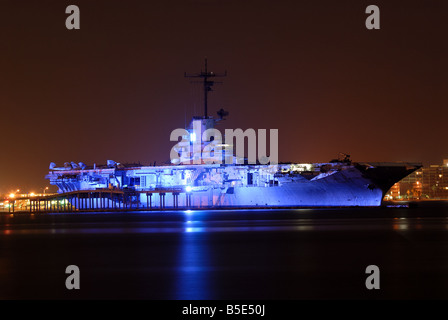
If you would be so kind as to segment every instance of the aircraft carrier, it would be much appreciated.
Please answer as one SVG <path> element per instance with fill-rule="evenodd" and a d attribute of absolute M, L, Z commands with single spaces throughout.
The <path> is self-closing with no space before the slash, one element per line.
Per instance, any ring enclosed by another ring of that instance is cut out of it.
<path fill-rule="evenodd" d="M 46 177 L 52 185 L 57 186 L 60 196 L 67 195 L 73 209 L 172 208 L 263 208 L 286 207 L 319 207 L 380 206 L 385 193 L 397 182 L 419 168 L 422 164 L 414 163 L 396 163 L 352 162 L 348 154 L 326 163 L 278 163 L 270 164 L 248 163 L 246 159 L 240 159 L 231 153 L 232 163 L 210 163 L 203 159 L 191 165 L 181 161 L 159 166 L 152 165 L 123 164 L 110 160 L 104 165 L 87 166 L 83 163 L 67 162 L 59 168 L 55 163 L 50 163 L 50 172 Z M 184 76 L 201 78 L 204 88 L 204 116 L 194 117 L 186 132 L 192 138 L 196 125 L 205 128 L 213 128 L 216 122 L 222 120 L 228 113 L 221 109 L 218 113 L 219 119 L 207 115 L 207 95 L 214 83 L 213 78 L 226 75 L 207 71 L 207 62 L 204 70 L 197 74 Z M 207 143 L 201 141 L 201 149 Z M 187 142 L 192 144 L 196 137 Z M 227 149 L 226 153 L 234 151 Z"/>

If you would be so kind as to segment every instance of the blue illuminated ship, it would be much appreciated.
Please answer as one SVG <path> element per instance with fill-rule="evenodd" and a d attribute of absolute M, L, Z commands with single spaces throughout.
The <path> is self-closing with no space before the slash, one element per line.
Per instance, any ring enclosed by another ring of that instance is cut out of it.
<path fill-rule="evenodd" d="M 126 200 L 130 208 L 242 208 L 315 207 L 380 206 L 387 191 L 397 182 L 419 168 L 421 164 L 407 163 L 353 163 L 347 154 L 337 160 L 333 160 L 327 163 L 302 163 L 250 164 L 233 156 L 234 161 L 230 164 L 210 163 L 202 159 L 196 164 L 173 163 L 159 166 L 145 166 L 134 164 L 121 164 L 110 160 L 104 165 L 87 166 L 83 163 L 68 162 L 62 167 L 58 167 L 53 162 L 50 166 L 50 171 L 46 178 L 59 188 L 58 193 L 65 195 L 76 195 L 68 198 L 73 207 L 86 209 L 124 208 Z M 193 127 L 211 128 L 227 114 L 222 108 L 218 113 L 219 119 L 207 115 L 207 94 L 214 82 L 213 77 L 226 75 L 207 72 L 207 64 L 204 72 L 189 76 L 202 78 L 204 86 L 204 116 L 194 117 L 187 131 L 192 139 Z M 88 193 L 89 201 L 82 200 Z"/>

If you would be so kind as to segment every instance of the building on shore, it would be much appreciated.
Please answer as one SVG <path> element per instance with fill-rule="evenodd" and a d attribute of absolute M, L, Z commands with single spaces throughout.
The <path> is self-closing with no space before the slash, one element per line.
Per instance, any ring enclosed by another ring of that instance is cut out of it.
<path fill-rule="evenodd" d="M 385 196 L 385 200 L 419 200 L 432 199 L 437 200 L 448 199 L 448 159 L 444 159 L 443 164 L 435 165 L 431 165 L 427 167 L 423 167 L 409 175 L 392 186 Z"/>

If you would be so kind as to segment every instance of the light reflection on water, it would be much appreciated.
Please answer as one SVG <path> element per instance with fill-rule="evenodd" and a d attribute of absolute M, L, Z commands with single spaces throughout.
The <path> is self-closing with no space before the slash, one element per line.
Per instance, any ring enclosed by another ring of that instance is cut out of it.
<path fill-rule="evenodd" d="M 179 243 L 179 257 L 177 261 L 176 276 L 177 289 L 174 292 L 175 296 L 173 298 L 177 300 L 185 300 L 189 299 L 193 300 L 210 299 L 210 286 L 209 271 L 207 267 L 208 257 L 208 243 L 194 233 L 190 233 L 187 228 L 186 232 L 182 236 L 181 240 Z"/>
<path fill-rule="evenodd" d="M 409 220 L 403 217 L 401 218 L 394 218 L 392 222 L 392 228 L 397 231 L 404 231 L 408 230 L 409 226 Z"/>
<path fill-rule="evenodd" d="M 160 221 L 153 222 L 89 223 L 64 223 L 39 225 L 35 226 L 31 224 L 19 226 L 11 224 L 3 225 L 0 234 L 7 235 L 33 235 L 56 234 L 140 234 L 163 233 L 202 233 L 225 232 L 285 232 L 289 231 L 293 232 L 318 231 L 333 231 L 355 230 L 360 228 L 359 219 L 348 219 L 340 220 L 336 219 L 326 220 L 313 220 L 309 219 L 297 220 L 283 220 L 279 221 L 271 220 L 208 221 L 196 220 L 190 216 L 186 221 L 182 222 L 178 221 L 174 222 Z M 384 219 L 363 219 L 361 228 L 365 230 L 391 229 L 397 231 L 404 231 L 412 229 L 443 228 L 448 228 L 448 220 L 444 219 L 435 221 L 418 218 L 402 218 Z"/>
<path fill-rule="evenodd" d="M 95 228 L 91 227 L 87 228 L 53 228 L 31 229 L 5 229 L 0 232 L 4 235 L 33 235 L 56 234 L 138 234 L 161 233 L 199 233 L 222 232 L 250 232 L 301 231 L 310 231 L 315 230 L 315 226 L 309 225 L 285 226 L 203 226 L 194 226 L 194 224 L 189 224 L 183 227 L 129 227 L 115 228 L 111 227 L 99 228 Z"/>

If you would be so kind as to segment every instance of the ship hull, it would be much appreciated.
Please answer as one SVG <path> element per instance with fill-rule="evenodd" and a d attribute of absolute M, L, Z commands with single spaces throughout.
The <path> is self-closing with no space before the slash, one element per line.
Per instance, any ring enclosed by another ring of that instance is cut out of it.
<path fill-rule="evenodd" d="M 315 181 L 309 181 L 305 179 L 296 179 L 288 182 L 284 182 L 279 186 L 273 186 L 269 187 L 261 186 L 245 186 L 203 190 L 191 192 L 191 205 L 187 204 L 187 194 L 179 196 L 178 203 L 179 207 L 217 208 L 222 207 L 228 208 L 233 207 L 312 207 L 367 206 L 377 206 L 381 205 L 384 191 L 379 188 L 369 188 L 372 182 L 368 179 L 362 177 L 359 171 L 354 169 L 337 173 L 329 177 Z M 165 196 L 165 204 L 171 204 L 174 200 L 172 195 L 167 193 Z M 153 197 L 153 205 L 160 206 L 160 197 Z M 140 198 L 142 204 L 147 205 L 146 197 L 143 193 Z"/>

